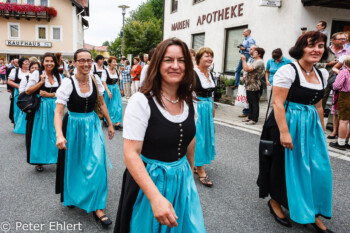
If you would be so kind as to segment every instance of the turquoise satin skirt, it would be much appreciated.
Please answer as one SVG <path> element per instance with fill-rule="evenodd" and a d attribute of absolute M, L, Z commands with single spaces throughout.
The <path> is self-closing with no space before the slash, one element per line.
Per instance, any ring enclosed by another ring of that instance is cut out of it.
<path fill-rule="evenodd" d="M 14 110 L 13 116 L 15 124 L 17 124 L 17 119 L 19 115 L 21 112 L 20 108 L 17 106 L 17 102 L 19 94 L 19 90 L 16 88 L 14 88 L 14 108 L 13 112 Z"/>
<path fill-rule="evenodd" d="M 23 134 L 27 133 L 26 132 L 26 126 L 27 122 L 26 118 L 27 114 L 21 111 L 18 115 L 17 120 L 15 120 L 16 124 L 14 129 L 14 133 Z"/>
<path fill-rule="evenodd" d="M 107 85 L 108 88 L 112 94 L 112 98 L 110 99 L 108 96 L 107 92 L 106 90 L 104 94 L 104 98 L 110 117 L 113 124 L 117 123 L 122 122 L 122 114 L 123 106 L 121 94 L 118 84 L 113 84 L 115 85 Z"/>
<path fill-rule="evenodd" d="M 302 224 L 315 223 L 315 216 L 320 215 L 330 218 L 332 214 L 332 172 L 329 157 L 327 144 L 325 136 L 316 108 L 312 105 L 306 105 L 290 102 L 286 115 L 287 123 L 293 142 L 294 150 L 285 149 L 285 167 L 287 195 L 289 210 L 291 219 L 296 222 Z"/>
<path fill-rule="evenodd" d="M 205 164 L 210 164 L 212 160 L 214 160 L 216 154 L 215 149 L 215 134 L 214 130 L 213 109 L 213 102 L 211 97 L 197 97 L 200 101 L 197 102 L 198 119 L 196 123 L 196 133 L 195 138 L 196 138 L 194 162 L 195 166 L 202 166 Z"/>
<path fill-rule="evenodd" d="M 39 109 L 35 111 L 34 121 L 31 140 L 30 157 L 30 164 L 53 164 L 57 163 L 58 153 L 58 149 L 56 146 L 56 135 L 54 125 L 54 115 L 56 104 L 55 105 L 56 98 L 41 97 L 41 101 Z"/>
<path fill-rule="evenodd" d="M 87 213 L 100 209 L 104 209 L 106 206 L 108 187 L 106 159 L 107 157 L 103 132 L 100 121 L 94 110 L 89 113 L 83 113 L 69 112 L 66 135 L 67 144 L 66 145 L 67 149 L 65 153 L 64 183 L 63 194 L 63 206 L 68 206 L 73 205 L 78 207 L 87 211 Z"/>
<path fill-rule="evenodd" d="M 178 225 L 177 227 L 170 228 L 165 225 L 161 225 L 155 218 L 152 211 L 151 204 L 141 189 L 140 190 L 134 205 L 130 225 L 130 233 L 204 233 L 206 232 L 204 222 L 202 210 L 197 189 L 193 177 L 191 169 L 186 156 L 175 162 L 165 162 L 149 159 L 141 155 L 142 160 L 147 164 L 146 168 L 152 180 L 155 184 L 162 195 L 173 205 L 175 212 L 178 217 L 177 221 Z"/>

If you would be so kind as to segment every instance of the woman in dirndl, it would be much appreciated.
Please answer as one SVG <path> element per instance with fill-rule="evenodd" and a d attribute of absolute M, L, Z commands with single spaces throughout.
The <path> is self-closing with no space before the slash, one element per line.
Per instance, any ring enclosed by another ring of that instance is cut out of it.
<path fill-rule="evenodd" d="M 116 71 L 117 65 L 117 58 L 112 56 L 108 58 L 108 68 L 106 71 L 106 76 L 101 79 L 105 89 L 104 99 L 110 116 L 112 122 L 114 126 L 115 130 L 122 130 L 123 128 L 121 124 L 122 120 L 122 114 L 123 106 L 121 94 L 120 89 L 118 84 L 119 80 L 119 74 L 117 70 Z M 107 123 L 106 118 L 104 122 L 107 126 Z"/>
<path fill-rule="evenodd" d="M 58 52 L 54 54 L 56 55 L 55 56 L 58 64 L 58 70 L 62 79 L 64 79 L 66 77 L 70 77 L 70 75 L 68 71 L 68 66 L 64 60 L 62 53 Z"/>
<path fill-rule="evenodd" d="M 194 163 L 196 106 L 194 106 L 193 94 L 195 81 L 192 61 L 186 44 L 179 39 L 173 38 L 161 42 L 157 47 L 149 66 L 144 87 L 129 100 L 124 119 L 124 160 L 127 168 L 124 174 L 121 194 L 114 233 L 134 233 L 138 232 L 149 233 L 157 232 L 192 233 L 206 233 L 198 192 L 193 179 L 193 172 Z"/>
<path fill-rule="evenodd" d="M 94 110 L 96 101 L 99 101 L 102 113 L 109 124 L 108 131 L 109 139 L 113 139 L 114 131 L 103 96 L 104 88 L 99 78 L 94 77 L 89 73 L 93 62 L 90 51 L 85 49 L 80 49 L 75 52 L 74 57 L 75 65 L 77 69 L 77 73 L 70 78 L 64 79 L 60 88 L 58 89 L 54 122 L 57 135 L 57 146 L 59 150 L 59 155 L 56 173 L 56 193 L 61 195 L 61 200 L 64 206 L 72 207 L 76 206 L 84 210 L 88 213 L 92 212 L 97 221 L 101 223 L 102 227 L 107 228 L 113 223 L 105 214 L 103 210 L 106 206 L 108 187 L 107 162 L 109 162 L 106 151 L 104 137 L 99 117 Z M 65 105 L 67 105 L 68 111 L 65 115 L 62 121 Z"/>
<path fill-rule="evenodd" d="M 8 81 L 8 85 L 14 88 L 13 93 L 14 98 L 13 105 L 13 109 L 14 129 L 14 133 L 23 134 L 25 133 L 25 125 L 21 124 L 18 124 L 22 114 L 21 110 L 17 105 L 17 103 L 18 97 L 20 93 L 19 88 L 20 90 L 20 82 L 28 77 L 30 73 L 29 70 L 29 59 L 27 58 L 22 58 L 18 60 L 19 68 L 16 68 L 12 69 L 10 75 L 9 73 Z"/>
<path fill-rule="evenodd" d="M 104 64 L 104 57 L 101 55 L 97 55 L 95 58 L 95 62 L 92 66 L 92 67 L 90 71 L 91 74 L 96 76 L 97 75 L 102 81 L 102 79 L 106 79 L 106 70 Z"/>
<path fill-rule="evenodd" d="M 197 97 L 199 100 L 197 104 L 198 119 L 196 125 L 196 139 L 194 164 L 196 167 L 194 172 L 198 174 L 200 182 L 207 187 L 211 187 L 213 183 L 209 178 L 204 169 L 204 165 L 210 164 L 214 159 L 216 154 L 215 149 L 215 139 L 214 122 L 215 110 L 213 98 L 214 94 L 215 85 L 212 74 L 209 72 L 209 68 L 212 64 L 214 54 L 211 48 L 205 47 L 201 47 L 197 52 L 195 57 L 197 65 L 194 69 L 196 77 L 196 86 L 195 90 Z"/>
<path fill-rule="evenodd" d="M 56 91 L 60 85 L 61 79 L 57 68 L 58 66 L 57 62 L 53 53 L 46 53 L 43 55 L 42 66 L 39 71 L 34 71 L 30 76 L 25 90 L 28 95 L 34 94 L 34 93 L 40 96 L 40 106 L 35 112 L 27 115 L 26 139 L 27 157 L 27 162 L 33 165 L 36 165 L 36 171 L 41 172 L 44 170 L 42 165 L 47 164 L 53 164 L 57 163 L 58 150 L 56 146 L 56 134 L 53 121 L 54 117 L 56 95 Z"/>
<path fill-rule="evenodd" d="M 292 227 L 280 206 L 289 209 L 290 217 L 294 222 L 301 224 L 310 224 L 317 232 L 332 233 L 323 223 L 319 217 L 330 218 L 332 215 L 332 173 L 325 134 L 322 100 L 324 89 L 327 84 L 328 72 L 324 69 L 317 70 L 313 65 L 329 55 L 326 49 L 327 37 L 319 32 L 308 32 L 299 37 L 294 47 L 288 52 L 297 62 L 281 67 L 274 76 L 273 95 L 273 111 L 265 124 L 269 129 L 263 131 L 262 138 L 276 142 L 272 156 L 259 155 L 260 167 L 258 182 L 260 198 L 266 198 L 269 194 L 271 198 L 268 203 L 269 208 L 276 221 L 284 226 Z"/>

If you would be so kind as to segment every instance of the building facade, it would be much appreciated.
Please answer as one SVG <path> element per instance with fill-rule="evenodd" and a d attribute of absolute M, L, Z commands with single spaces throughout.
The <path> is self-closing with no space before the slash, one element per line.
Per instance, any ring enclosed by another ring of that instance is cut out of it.
<path fill-rule="evenodd" d="M 339 31 L 345 31 L 350 30 L 350 4 L 343 4 L 347 1 L 332 1 L 324 0 L 320 1 L 314 0 L 276 0 L 274 1 L 263 0 L 164 0 L 164 16 L 163 35 L 164 39 L 172 37 L 177 37 L 185 41 L 190 48 L 197 49 L 202 46 L 210 47 L 214 52 L 214 71 L 221 72 L 228 74 L 234 74 L 238 62 L 240 58 L 239 50 L 237 47 L 243 42 L 243 29 L 250 28 L 252 32 L 251 36 L 256 40 L 257 45 L 265 49 L 266 53 L 264 59 L 266 62 L 271 56 L 272 50 L 276 48 L 281 48 L 285 56 L 289 57 L 288 51 L 294 44 L 296 40 L 301 34 L 301 28 L 306 26 L 308 30 L 316 30 L 317 23 L 321 20 L 326 21 L 328 25 L 326 29 L 329 38 L 332 33 Z"/>
<path fill-rule="evenodd" d="M 0 58 L 7 61 L 17 57 L 29 57 L 34 56 L 39 58 L 46 52 L 60 52 L 66 57 L 72 57 L 75 50 L 79 48 L 83 48 L 84 42 L 84 27 L 88 27 L 88 22 L 83 17 L 89 15 L 88 6 L 88 1 L 62 0 L 0 0 L 0 26 L 1 30 L 0 37 Z"/>

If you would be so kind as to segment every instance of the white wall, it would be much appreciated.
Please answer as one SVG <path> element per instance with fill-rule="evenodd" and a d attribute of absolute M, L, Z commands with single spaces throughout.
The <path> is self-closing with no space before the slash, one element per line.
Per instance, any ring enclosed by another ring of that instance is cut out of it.
<path fill-rule="evenodd" d="M 294 44 L 301 32 L 300 28 L 304 26 L 311 30 L 315 30 L 316 24 L 321 20 L 326 21 L 328 25 L 327 30 L 329 36 L 331 29 L 332 20 L 339 20 L 350 21 L 350 10 L 346 10 L 320 7 L 304 7 L 300 0 L 282 0 L 282 8 L 259 6 L 259 1 L 255 0 L 246 1 L 244 0 L 206 0 L 197 4 L 192 4 L 193 0 L 178 0 L 178 11 L 170 14 L 171 0 L 166 0 L 164 8 L 164 39 L 172 37 L 178 37 L 187 43 L 190 48 L 192 44 L 192 34 L 205 32 L 205 46 L 212 48 L 215 54 L 214 60 L 215 66 L 215 71 L 223 71 L 225 44 L 225 29 L 247 25 L 252 31 L 252 36 L 256 41 L 257 45 L 265 49 L 266 53 L 264 58 L 265 62 L 271 57 L 272 50 L 276 48 L 281 48 L 285 56 L 289 57 L 288 51 Z M 228 7 L 236 5 L 244 2 L 243 9 L 243 16 L 234 18 L 209 24 L 197 25 L 198 16 Z M 190 27 L 188 28 L 176 31 L 171 31 L 171 24 L 190 19 Z"/>

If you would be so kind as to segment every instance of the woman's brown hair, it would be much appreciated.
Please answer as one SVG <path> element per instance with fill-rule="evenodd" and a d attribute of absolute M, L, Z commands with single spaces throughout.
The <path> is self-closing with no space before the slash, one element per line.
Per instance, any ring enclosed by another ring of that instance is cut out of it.
<path fill-rule="evenodd" d="M 58 52 L 54 54 L 57 62 L 59 66 L 63 64 L 63 62 L 60 58 L 62 55 L 62 53 Z"/>
<path fill-rule="evenodd" d="M 175 38 L 170 38 L 159 43 L 156 48 L 155 52 L 152 57 L 147 73 L 145 81 L 145 85 L 141 88 L 141 92 L 147 96 L 151 91 L 153 96 L 155 96 L 159 104 L 160 104 L 164 107 L 161 100 L 161 82 L 162 78 L 160 72 L 160 67 L 167 49 L 168 47 L 173 45 L 181 47 L 184 56 L 185 64 L 185 73 L 179 85 L 177 92 L 180 101 L 184 101 L 188 104 L 191 104 L 193 100 L 193 93 L 195 85 L 195 78 L 191 56 L 189 50 L 187 46 L 184 42 L 179 39 Z"/>

